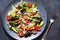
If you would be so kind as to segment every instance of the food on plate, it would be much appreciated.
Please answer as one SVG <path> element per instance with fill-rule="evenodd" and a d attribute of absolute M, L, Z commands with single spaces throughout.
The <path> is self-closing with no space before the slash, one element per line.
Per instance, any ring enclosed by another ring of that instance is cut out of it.
<path fill-rule="evenodd" d="M 44 20 L 43 22 L 42 17 L 40 13 L 39 12 L 38 7 L 37 9 L 37 4 L 35 3 L 33 4 L 30 2 L 23 1 L 23 2 L 14 6 L 13 4 L 12 7 L 12 8 L 8 13 L 6 17 L 6 18 L 8 22 L 8 27 L 13 31 L 19 35 L 21 37 L 23 37 L 30 34 L 35 34 L 40 31 L 43 24 L 44 24 Z"/>

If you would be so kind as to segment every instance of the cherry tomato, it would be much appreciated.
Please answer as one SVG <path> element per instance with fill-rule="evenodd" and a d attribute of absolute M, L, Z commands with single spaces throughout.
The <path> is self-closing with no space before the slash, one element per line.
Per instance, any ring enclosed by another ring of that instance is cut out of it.
<path fill-rule="evenodd" d="M 11 20 L 11 16 L 8 16 L 6 17 L 9 22 Z"/>
<path fill-rule="evenodd" d="M 39 26 L 35 26 L 34 29 L 36 31 L 40 30 L 40 27 Z"/>
<path fill-rule="evenodd" d="M 28 20 L 26 20 L 25 24 L 29 24 L 31 22 Z"/>
<path fill-rule="evenodd" d="M 25 16 L 22 16 L 23 19 L 27 19 L 27 16 L 23 15 Z"/>
<path fill-rule="evenodd" d="M 15 22 L 19 22 L 21 20 L 15 20 Z"/>
<path fill-rule="evenodd" d="M 31 8 L 32 7 L 32 3 L 30 2 L 28 2 L 28 7 Z"/>
<path fill-rule="evenodd" d="M 18 35 L 22 37 L 24 36 L 24 34 L 21 30 L 19 33 L 18 31 Z"/>
<path fill-rule="evenodd" d="M 26 30 L 27 31 L 29 31 L 31 29 L 27 27 Z"/>
<path fill-rule="evenodd" d="M 21 26 L 20 28 L 23 30 L 24 30 L 24 27 Z"/>

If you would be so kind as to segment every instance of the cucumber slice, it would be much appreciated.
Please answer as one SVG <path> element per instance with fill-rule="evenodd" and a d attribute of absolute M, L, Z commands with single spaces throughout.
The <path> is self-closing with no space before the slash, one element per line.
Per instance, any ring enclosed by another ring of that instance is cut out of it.
<path fill-rule="evenodd" d="M 40 27 L 43 26 L 44 22 L 45 21 L 41 21 L 39 25 Z"/>
<path fill-rule="evenodd" d="M 15 32 L 18 33 L 16 29 L 14 27 L 10 28 Z"/>

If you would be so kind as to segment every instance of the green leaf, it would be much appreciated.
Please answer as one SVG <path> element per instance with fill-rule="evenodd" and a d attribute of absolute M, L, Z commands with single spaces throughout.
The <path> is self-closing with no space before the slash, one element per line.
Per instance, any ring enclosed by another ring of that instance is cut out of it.
<path fill-rule="evenodd" d="M 33 20 L 34 18 L 30 16 L 28 18 L 29 20 Z"/>
<path fill-rule="evenodd" d="M 24 1 L 18 5 L 21 7 L 26 7 L 27 6 L 27 2 Z"/>
<path fill-rule="evenodd" d="M 33 12 L 33 9 L 31 8 L 26 7 L 26 11 L 29 12 Z"/>
<path fill-rule="evenodd" d="M 15 17 L 13 18 L 17 19 L 21 16 L 19 15 L 15 15 Z"/>
<path fill-rule="evenodd" d="M 17 31 L 21 31 L 21 29 L 17 27 L 15 28 Z"/>
<path fill-rule="evenodd" d="M 9 25 L 11 25 L 12 28 L 14 22 L 12 20 L 11 22 L 10 20 Z"/>
<path fill-rule="evenodd" d="M 23 1 L 22 3 L 23 7 L 26 7 L 27 6 L 27 2 Z"/>
<path fill-rule="evenodd" d="M 34 7 L 37 7 L 37 3 L 34 3 Z"/>

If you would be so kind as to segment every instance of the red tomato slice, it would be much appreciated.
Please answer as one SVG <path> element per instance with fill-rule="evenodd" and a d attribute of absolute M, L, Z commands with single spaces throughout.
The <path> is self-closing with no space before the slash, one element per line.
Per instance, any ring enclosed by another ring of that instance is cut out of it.
<path fill-rule="evenodd" d="M 30 2 L 28 2 L 28 7 L 31 8 L 32 7 L 32 3 Z"/>
<path fill-rule="evenodd" d="M 28 20 L 27 19 L 25 24 L 29 24 L 31 22 Z"/>
<path fill-rule="evenodd" d="M 21 26 L 20 28 L 23 30 L 24 30 L 24 27 Z"/>
<path fill-rule="evenodd" d="M 19 22 L 21 20 L 15 20 L 15 22 Z"/>
<path fill-rule="evenodd" d="M 22 16 L 23 19 L 27 19 L 27 16 L 23 15 L 25 16 Z"/>
<path fill-rule="evenodd" d="M 31 28 L 26 28 L 26 31 L 29 31 L 30 29 Z"/>
<path fill-rule="evenodd" d="M 11 16 L 8 16 L 6 17 L 9 22 L 11 20 Z"/>
<path fill-rule="evenodd" d="M 22 37 L 24 36 L 24 33 L 21 31 L 22 32 L 18 32 L 18 35 Z"/>
<path fill-rule="evenodd" d="M 34 29 L 35 31 L 39 31 L 40 29 L 40 27 L 39 26 L 35 26 Z"/>

